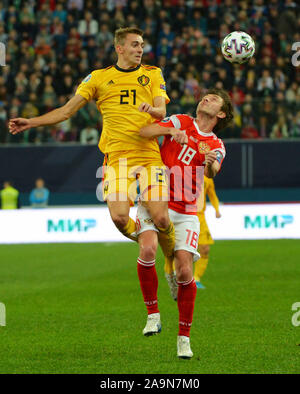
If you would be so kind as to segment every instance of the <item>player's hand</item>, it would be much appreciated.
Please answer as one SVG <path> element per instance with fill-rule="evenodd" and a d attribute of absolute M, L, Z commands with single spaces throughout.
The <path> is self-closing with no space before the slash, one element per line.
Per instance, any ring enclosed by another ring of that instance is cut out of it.
<path fill-rule="evenodd" d="M 216 218 L 220 218 L 221 216 L 220 212 L 218 211 L 216 211 Z"/>
<path fill-rule="evenodd" d="M 32 127 L 30 121 L 30 119 L 22 118 L 14 118 L 9 121 L 9 132 L 14 135 L 16 134 L 24 131 L 31 128 Z"/>
<path fill-rule="evenodd" d="M 176 142 L 182 145 L 187 144 L 188 142 L 188 137 L 185 133 L 184 131 L 175 129 L 174 134 L 173 132 L 173 137 Z"/>
<path fill-rule="evenodd" d="M 153 111 L 153 107 L 149 104 L 144 102 L 142 103 L 141 103 L 138 109 L 141 112 L 146 112 L 150 114 L 151 115 Z"/>
<path fill-rule="evenodd" d="M 217 152 L 211 151 L 205 155 L 205 163 L 207 166 L 211 166 L 213 164 L 217 157 L 216 153 Z"/>

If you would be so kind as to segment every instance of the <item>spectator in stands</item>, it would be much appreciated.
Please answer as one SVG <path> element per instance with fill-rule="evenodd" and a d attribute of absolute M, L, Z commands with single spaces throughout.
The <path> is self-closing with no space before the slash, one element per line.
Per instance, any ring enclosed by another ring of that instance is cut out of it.
<path fill-rule="evenodd" d="M 296 138 L 300 138 L 300 110 L 296 115 L 292 117 L 291 125 L 290 130 L 290 136 Z"/>
<path fill-rule="evenodd" d="M 42 178 L 38 178 L 35 182 L 35 187 L 31 192 L 29 198 L 30 204 L 32 208 L 44 208 L 48 206 L 49 194 L 50 194 L 49 190 L 45 187 L 45 183 L 43 179 Z"/>
<path fill-rule="evenodd" d="M 105 49 L 107 51 L 113 43 L 113 35 L 110 30 L 109 32 L 109 28 L 108 24 L 105 24 L 105 23 L 101 25 L 99 33 L 96 36 L 96 41 L 99 46 L 103 46 Z"/>
<path fill-rule="evenodd" d="M 53 18 L 59 18 L 60 21 L 64 23 L 67 19 L 67 11 L 64 9 L 62 4 L 60 3 L 59 2 L 56 6 L 56 8 L 53 13 Z"/>
<path fill-rule="evenodd" d="M 268 69 L 264 69 L 262 73 L 262 77 L 258 79 L 258 84 L 257 89 L 259 93 L 260 91 L 262 97 L 272 94 L 272 92 L 274 88 L 274 83 L 273 79 L 270 74 L 270 72 Z"/>
<path fill-rule="evenodd" d="M 186 108 L 190 106 L 194 106 L 196 103 L 196 101 L 193 93 L 190 89 L 186 88 L 180 100 L 180 103 L 182 107 Z"/>
<path fill-rule="evenodd" d="M 80 136 L 80 142 L 83 144 L 98 144 L 99 140 L 99 135 L 97 129 L 93 128 L 91 124 L 89 124 L 86 128 L 81 131 Z"/>
<path fill-rule="evenodd" d="M 4 104 L 3 102 L 0 102 L 0 143 L 5 143 L 7 138 L 7 113 L 5 109 Z"/>
<path fill-rule="evenodd" d="M 175 89 L 172 90 L 171 89 L 169 95 L 170 99 L 170 103 L 167 107 L 167 110 L 168 114 L 177 114 L 181 112 L 182 110 L 179 97 L 180 96 L 179 92 Z"/>
<path fill-rule="evenodd" d="M 71 10 L 75 10 L 82 11 L 84 6 L 84 0 L 68 0 L 68 9 Z"/>
<path fill-rule="evenodd" d="M 272 132 L 270 134 L 270 138 L 274 139 L 285 138 L 289 137 L 288 128 L 288 126 L 286 120 L 284 116 L 280 116 L 278 119 L 278 121 L 274 124 L 272 128 Z"/>
<path fill-rule="evenodd" d="M 65 2 L 52 0 L 38 2 L 30 1 L 0 2 L 0 41 L 6 43 L 6 67 L 0 67 L 0 99 L 7 110 L 21 112 L 28 99 L 40 112 L 44 112 L 42 107 L 58 106 L 58 98 L 72 93 L 72 88 L 86 76 L 88 70 L 106 67 L 115 63 L 112 32 L 116 27 L 130 24 L 142 27 L 144 31 L 145 52 L 144 63 L 157 65 L 162 68 L 167 84 L 168 92 L 175 100 L 174 107 L 181 111 L 180 98 L 184 104 L 190 101 L 184 94 L 186 87 L 192 91 L 196 100 L 208 88 L 215 85 L 234 92 L 237 109 L 241 109 L 244 103 L 249 103 L 257 116 L 257 127 L 260 135 L 267 139 L 276 120 L 277 107 L 284 107 L 289 121 L 300 109 L 300 73 L 291 65 L 292 43 L 300 41 L 299 29 L 300 25 L 299 7 L 296 1 L 262 0 L 236 2 L 232 0 L 216 1 L 195 1 L 115 0 L 69 0 Z M 245 28 L 257 43 L 255 56 L 248 62 L 242 65 L 233 65 L 223 59 L 218 43 L 229 31 Z M 24 141 L 22 136 L 8 136 L 5 142 L 17 142 Z M 84 123 L 71 125 L 79 132 L 86 127 L 88 119 L 84 119 Z M 269 96 L 273 102 L 270 108 L 265 109 L 264 100 Z M 193 104 L 185 104 L 186 111 L 193 113 Z M 39 140 L 39 134 L 27 140 L 35 143 Z M 52 76 L 52 83 L 48 83 L 48 75 Z"/>
<path fill-rule="evenodd" d="M 3 185 L 3 189 L 0 191 L 0 195 L 1 209 L 16 209 L 20 208 L 19 191 L 13 187 L 13 185 L 11 181 L 4 181 Z"/>
<path fill-rule="evenodd" d="M 288 103 L 292 103 L 296 102 L 296 98 L 300 93 L 300 86 L 298 86 L 297 82 L 293 82 L 289 88 L 289 89 L 286 90 L 286 101 L 287 99 Z"/>
<path fill-rule="evenodd" d="M 182 95 L 184 88 L 184 79 L 179 76 L 177 71 L 176 70 L 172 70 L 174 71 L 171 71 L 170 76 L 168 79 L 167 84 L 168 91 L 177 90 L 177 92 L 181 93 Z"/>
<path fill-rule="evenodd" d="M 242 128 L 241 137 L 244 138 L 258 138 L 259 134 L 257 126 L 257 120 L 256 122 L 255 112 L 252 107 L 251 104 L 247 103 L 247 104 L 243 105 L 241 114 L 242 124 Z"/>
<path fill-rule="evenodd" d="M 93 16 L 91 12 L 87 11 L 86 13 L 85 11 L 84 19 L 80 20 L 78 28 L 78 31 L 81 36 L 95 36 L 98 32 L 98 23 L 94 18 L 93 20 Z"/>

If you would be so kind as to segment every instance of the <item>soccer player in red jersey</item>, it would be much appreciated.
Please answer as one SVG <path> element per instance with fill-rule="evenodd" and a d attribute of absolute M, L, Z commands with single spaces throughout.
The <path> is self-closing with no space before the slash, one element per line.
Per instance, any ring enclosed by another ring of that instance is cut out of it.
<path fill-rule="evenodd" d="M 233 108 L 228 94 L 223 89 L 210 89 L 198 104 L 195 118 L 183 114 L 175 115 L 142 128 L 140 134 L 147 138 L 164 137 L 161 147 L 161 154 L 163 162 L 169 169 L 169 215 L 175 226 L 175 264 L 177 285 L 173 297 L 177 302 L 179 313 L 179 330 L 177 342 L 177 355 L 181 358 L 191 358 L 193 354 L 190 347 L 190 332 L 197 289 L 193 276 L 193 262 L 200 258 L 197 249 L 200 227 L 197 215 L 197 203 L 203 183 L 203 174 L 210 178 L 214 177 L 219 171 L 225 156 L 225 148 L 223 143 L 213 131 L 217 131 L 227 126 L 233 117 Z M 158 284 L 155 266 L 155 262 L 151 263 L 140 260 L 138 264 L 138 270 L 142 292 L 148 313 L 148 318 L 146 326 L 143 331 L 144 335 L 151 335 L 160 332 L 161 328 L 160 315 L 157 300 L 157 290 Z M 157 231 L 145 206 L 141 203 L 138 208 L 137 219 L 137 230 L 140 246 L 146 249 L 150 245 L 157 244 Z M 173 260 L 166 259 L 165 268 L 169 285 L 173 280 Z"/>

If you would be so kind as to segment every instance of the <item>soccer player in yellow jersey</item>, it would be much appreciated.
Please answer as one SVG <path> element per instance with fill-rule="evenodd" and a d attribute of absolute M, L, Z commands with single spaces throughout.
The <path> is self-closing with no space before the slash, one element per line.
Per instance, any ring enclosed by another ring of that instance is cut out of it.
<path fill-rule="evenodd" d="M 204 176 L 204 193 L 203 206 L 202 210 L 197 213 L 199 219 L 200 225 L 200 233 L 198 241 L 198 251 L 200 254 L 200 259 L 194 263 L 194 278 L 198 289 L 205 289 L 205 286 L 201 283 L 201 279 L 207 267 L 209 255 L 210 245 L 214 243 L 207 225 L 205 217 L 206 201 L 206 196 L 208 196 L 211 203 L 215 210 L 216 216 L 218 218 L 222 217 L 219 210 L 219 200 L 216 194 L 215 189 L 214 183 L 213 179 L 208 177 Z"/>
<path fill-rule="evenodd" d="M 139 177 L 140 187 L 145 199 L 149 200 L 149 192 L 160 201 L 148 201 L 147 206 L 153 221 L 159 229 L 159 241 L 166 256 L 172 256 L 175 240 L 174 225 L 169 221 L 167 201 L 162 201 L 162 196 L 166 197 L 167 189 L 164 166 L 161 160 L 159 148 L 156 140 L 145 139 L 139 135 L 139 130 L 154 121 L 163 119 L 166 114 L 166 105 L 169 101 L 166 91 L 165 82 L 160 69 L 153 66 L 146 66 L 141 64 L 144 44 L 141 30 L 136 28 L 123 28 L 115 31 L 115 48 L 118 58 L 116 64 L 104 69 L 95 70 L 83 80 L 77 89 L 76 94 L 63 106 L 41 116 L 29 119 L 21 118 L 11 119 L 9 123 L 10 133 L 16 134 L 30 128 L 54 124 L 64 121 L 73 115 L 90 100 L 96 100 L 97 106 L 103 117 L 103 127 L 99 147 L 105 155 L 106 172 L 104 176 L 103 191 L 113 221 L 118 229 L 127 237 L 136 240 L 135 231 L 135 223 L 129 216 L 130 205 L 134 199 L 136 178 Z M 153 259 L 156 246 L 147 247 L 153 240 L 140 240 L 140 259 Z"/>

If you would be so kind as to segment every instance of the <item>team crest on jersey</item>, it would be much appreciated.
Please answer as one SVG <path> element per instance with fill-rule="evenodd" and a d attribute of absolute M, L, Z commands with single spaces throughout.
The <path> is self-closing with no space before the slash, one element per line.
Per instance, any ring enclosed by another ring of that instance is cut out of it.
<path fill-rule="evenodd" d="M 137 78 L 137 79 L 139 83 L 143 86 L 145 86 L 150 82 L 150 78 L 145 75 L 143 75 Z"/>
<path fill-rule="evenodd" d="M 210 150 L 210 146 L 206 143 L 202 141 L 202 142 L 199 143 L 198 148 L 200 154 L 207 154 Z"/>
<path fill-rule="evenodd" d="M 92 75 L 90 73 L 87 77 L 86 76 L 82 82 L 86 83 L 87 82 L 91 79 Z"/>

